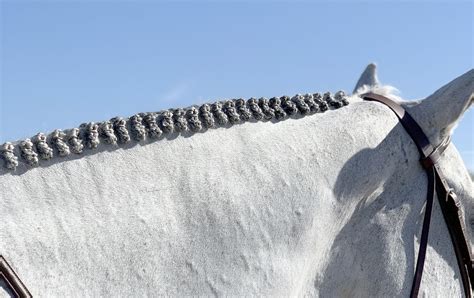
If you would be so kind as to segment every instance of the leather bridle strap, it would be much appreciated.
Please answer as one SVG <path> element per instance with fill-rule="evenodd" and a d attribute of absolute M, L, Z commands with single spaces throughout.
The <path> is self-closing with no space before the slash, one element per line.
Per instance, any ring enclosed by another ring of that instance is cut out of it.
<path fill-rule="evenodd" d="M 377 101 L 389 107 L 397 116 L 400 122 L 415 143 L 420 153 L 421 157 L 420 162 L 427 174 L 428 180 L 428 186 L 425 212 L 420 240 L 420 244 L 415 272 L 410 297 L 418 297 L 426 254 L 431 216 L 435 192 L 437 193 L 438 200 L 447 226 L 457 259 L 465 295 L 467 297 L 471 298 L 471 290 L 474 290 L 474 272 L 469 243 L 467 240 L 463 215 L 460 203 L 456 196 L 447 183 L 446 179 L 437 163 L 438 160 L 448 146 L 450 141 L 449 137 L 434 149 L 428 138 L 416 121 L 411 116 L 402 106 L 388 98 L 374 93 L 367 93 L 360 96 L 365 100 L 370 101 Z"/>

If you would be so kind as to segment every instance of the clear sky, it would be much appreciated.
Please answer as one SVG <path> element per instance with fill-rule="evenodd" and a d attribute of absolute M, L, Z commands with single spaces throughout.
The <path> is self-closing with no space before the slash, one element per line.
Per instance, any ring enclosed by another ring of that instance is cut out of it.
<path fill-rule="evenodd" d="M 272 96 L 341 89 L 351 91 L 363 68 L 370 62 L 378 63 L 380 81 L 397 87 L 404 98 L 422 98 L 473 67 L 474 39 L 473 2 L 359 2 L 278 2 L 268 1 L 224 2 L 92 1 L 1 1 L 1 54 L 0 143 L 29 137 L 40 131 L 49 132 L 56 128 L 70 128 L 89 121 L 102 121 L 117 115 L 128 116 L 138 112 L 151 111 L 226 98 Z M 470 169 L 474 171 L 474 108 L 471 108 L 455 132 L 454 141 Z"/>

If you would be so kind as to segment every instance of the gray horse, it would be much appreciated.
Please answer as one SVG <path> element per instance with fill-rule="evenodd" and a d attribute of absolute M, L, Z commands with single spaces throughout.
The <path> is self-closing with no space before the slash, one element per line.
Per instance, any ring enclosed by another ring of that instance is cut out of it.
<path fill-rule="evenodd" d="M 369 90 L 396 99 L 389 87 L 378 84 L 374 65 L 369 65 L 349 98 L 343 94 L 312 94 L 243 100 L 239 99 L 187 108 L 135 115 L 127 119 L 116 118 L 100 123 L 89 123 L 75 129 L 55 132 L 19 142 L 5 144 L 0 151 L 5 166 L 0 171 L 0 253 L 29 291 L 37 297 L 132 296 L 292 296 L 357 297 L 408 296 L 413 277 L 427 187 L 426 175 L 418 162 L 419 154 L 411 139 L 390 110 L 379 103 L 362 101 L 359 95 Z M 434 145 L 447 137 L 473 100 L 474 70 L 470 70 L 423 100 L 402 102 L 425 131 Z M 421 294 L 444 297 L 463 295 L 454 251 L 439 206 L 435 203 Z M 473 185 L 456 148 L 452 143 L 441 158 L 440 165 L 462 202 L 468 222 L 471 215 L 474 198 Z M 3 281 L 0 292 L 7 296 L 12 291 Z"/>

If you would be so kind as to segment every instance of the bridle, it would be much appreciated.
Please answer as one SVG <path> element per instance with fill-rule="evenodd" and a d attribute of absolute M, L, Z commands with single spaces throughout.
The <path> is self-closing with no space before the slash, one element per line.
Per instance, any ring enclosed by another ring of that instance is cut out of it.
<path fill-rule="evenodd" d="M 420 162 L 427 174 L 428 180 L 428 186 L 425 211 L 415 272 L 411 290 L 410 297 L 417 297 L 420 287 L 426 254 L 431 217 L 434 198 L 436 192 L 443 215 L 445 221 L 447 225 L 457 260 L 464 290 L 465 296 L 471 298 L 471 293 L 474 289 L 474 270 L 473 265 L 474 261 L 471 256 L 470 245 L 467 240 L 464 221 L 460 201 L 448 184 L 442 171 L 437 162 L 450 143 L 449 137 L 435 147 L 432 146 L 426 135 L 418 124 L 402 106 L 390 99 L 381 95 L 369 92 L 361 95 L 364 100 L 379 102 L 389 107 L 397 116 L 400 122 L 415 143 L 421 155 Z"/>

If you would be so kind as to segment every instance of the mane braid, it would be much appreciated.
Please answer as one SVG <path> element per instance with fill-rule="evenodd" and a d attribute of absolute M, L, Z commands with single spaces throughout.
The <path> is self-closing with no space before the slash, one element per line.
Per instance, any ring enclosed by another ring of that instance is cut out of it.
<path fill-rule="evenodd" d="M 299 115 L 304 116 L 316 113 L 322 113 L 330 109 L 337 109 L 349 104 L 347 97 L 343 91 L 337 91 L 333 97 L 328 91 L 323 96 L 319 93 L 301 95 L 266 98 L 235 99 L 215 102 L 211 104 L 207 103 L 197 106 L 165 110 L 157 113 L 140 113 L 127 118 L 116 117 L 99 123 L 92 122 L 83 124 L 78 128 L 69 129 L 65 131 L 56 130 L 48 135 L 39 133 L 31 139 L 26 139 L 15 143 L 7 142 L 0 146 L 0 157 L 3 161 L 3 167 L 9 170 L 15 170 L 20 162 L 29 167 L 36 167 L 43 161 L 68 156 L 72 154 L 83 154 L 85 150 L 95 150 L 101 143 L 111 146 L 133 142 L 141 142 L 148 139 L 153 140 L 175 133 L 189 132 L 193 133 L 202 132 L 206 130 L 251 121 L 279 121 Z"/>

